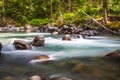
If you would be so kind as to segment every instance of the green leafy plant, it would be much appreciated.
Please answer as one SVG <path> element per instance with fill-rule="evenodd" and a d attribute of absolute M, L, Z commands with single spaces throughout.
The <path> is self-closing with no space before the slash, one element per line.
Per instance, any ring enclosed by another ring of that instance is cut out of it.
<path fill-rule="evenodd" d="M 30 21 L 32 22 L 29 22 L 33 25 L 38 26 L 44 25 L 50 22 L 51 22 L 51 20 L 47 18 L 43 19 L 34 19 Z"/>

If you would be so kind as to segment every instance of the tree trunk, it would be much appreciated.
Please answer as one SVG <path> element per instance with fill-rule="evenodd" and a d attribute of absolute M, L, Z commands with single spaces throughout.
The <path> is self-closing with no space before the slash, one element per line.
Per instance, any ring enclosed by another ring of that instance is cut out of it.
<path fill-rule="evenodd" d="M 89 10 L 93 2 L 92 0 L 88 0 L 86 5 Z"/>
<path fill-rule="evenodd" d="M 30 0 L 30 10 L 32 10 L 32 0 Z"/>
<path fill-rule="evenodd" d="M 24 11 L 23 14 L 25 17 L 27 13 L 26 8 L 26 1 L 23 0 Z"/>
<path fill-rule="evenodd" d="M 51 19 L 53 19 L 53 11 L 52 8 L 53 10 L 52 5 L 52 0 L 50 0 L 50 4 L 51 12 Z"/>
<path fill-rule="evenodd" d="M 108 6 L 108 0 L 103 0 L 103 22 L 105 25 L 108 21 L 108 14 L 107 10 Z"/>
<path fill-rule="evenodd" d="M 71 11 L 71 0 L 68 0 L 68 4 L 69 8 L 68 9 L 70 13 Z"/>
<path fill-rule="evenodd" d="M 2 11 L 4 15 L 5 9 L 5 0 L 2 0 Z"/>
<path fill-rule="evenodd" d="M 63 23 L 63 18 L 61 6 L 61 0 L 59 3 L 59 8 L 60 18 L 60 22 Z"/>

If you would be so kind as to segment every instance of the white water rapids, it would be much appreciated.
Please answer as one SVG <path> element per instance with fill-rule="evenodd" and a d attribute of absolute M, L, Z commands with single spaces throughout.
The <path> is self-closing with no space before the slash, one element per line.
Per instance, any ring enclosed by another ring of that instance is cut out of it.
<path fill-rule="evenodd" d="M 120 45 L 119 38 L 106 37 L 96 36 L 92 37 L 88 37 L 85 39 L 81 38 L 77 39 L 72 39 L 72 41 L 62 41 L 62 37 L 54 37 L 52 36 L 48 33 L 26 33 L 22 34 L 8 33 L 2 33 L 0 36 L 0 41 L 2 42 L 3 46 L 2 50 L 2 54 L 8 55 L 13 58 L 20 57 L 28 58 L 28 57 L 40 55 L 47 55 L 51 58 L 49 59 L 56 60 L 67 58 L 80 57 L 90 57 L 103 56 L 110 52 L 120 48 Z M 29 42 L 31 42 L 36 35 L 43 35 L 45 38 L 45 42 L 44 46 L 38 47 L 33 47 L 32 45 L 32 50 L 17 50 L 15 49 L 13 44 L 14 40 L 21 40 Z M 34 62 L 33 59 L 32 62 Z M 36 61 L 38 61 L 37 59 Z"/>

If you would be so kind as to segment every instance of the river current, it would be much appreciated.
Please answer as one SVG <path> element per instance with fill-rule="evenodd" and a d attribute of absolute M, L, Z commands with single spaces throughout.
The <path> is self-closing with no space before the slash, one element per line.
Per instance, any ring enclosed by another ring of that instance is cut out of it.
<path fill-rule="evenodd" d="M 3 45 L 2 51 L 2 55 L 0 58 L 0 80 L 7 80 L 8 77 L 12 78 L 14 80 L 25 80 L 25 78 L 31 75 L 37 74 L 39 75 L 53 77 L 65 76 L 73 80 L 119 80 L 120 78 L 120 68 L 119 70 L 120 65 L 115 61 L 110 60 L 102 58 L 107 54 L 115 50 L 120 49 L 120 39 L 119 37 L 107 36 L 94 36 L 88 37 L 84 39 L 82 37 L 78 39 L 74 38 L 73 37 L 71 41 L 62 41 L 62 35 L 56 36 L 50 35 L 50 33 L 0 33 L 0 41 Z M 38 47 L 33 47 L 32 45 L 32 50 L 16 50 L 13 44 L 14 40 L 21 40 L 25 41 L 30 42 L 33 40 L 35 35 L 43 35 L 45 38 L 45 42 L 44 46 Z M 40 55 L 47 55 L 51 58 L 46 61 L 37 60 L 33 60 L 33 57 L 38 56 Z"/>

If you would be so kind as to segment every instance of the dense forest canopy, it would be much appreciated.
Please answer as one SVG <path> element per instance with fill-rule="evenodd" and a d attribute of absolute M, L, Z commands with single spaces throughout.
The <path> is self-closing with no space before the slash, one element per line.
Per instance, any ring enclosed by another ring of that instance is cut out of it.
<path fill-rule="evenodd" d="M 120 13 L 120 9 L 119 4 L 120 6 L 120 1 L 118 0 L 0 0 L 0 15 L 1 13 L 4 17 L 12 19 L 16 21 L 16 24 L 17 26 L 27 24 L 25 23 L 29 23 L 36 26 L 40 26 L 51 22 L 55 24 L 60 24 L 64 23 L 68 24 L 75 23 L 77 24 L 82 22 L 89 17 L 86 16 L 81 12 L 84 11 L 91 16 L 97 19 L 103 19 L 103 1 L 107 1 L 107 10 L 108 16 L 119 15 Z"/>

